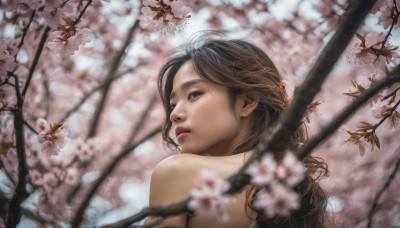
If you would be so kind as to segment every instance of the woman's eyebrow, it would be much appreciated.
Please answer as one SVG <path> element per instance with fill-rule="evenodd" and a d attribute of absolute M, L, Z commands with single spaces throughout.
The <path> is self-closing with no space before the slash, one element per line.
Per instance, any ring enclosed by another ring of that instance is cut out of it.
<path fill-rule="evenodd" d="M 192 80 L 187 81 L 181 84 L 183 85 L 180 86 L 182 90 L 183 90 L 195 84 L 201 83 L 205 83 L 206 81 L 202 79 L 194 79 Z M 169 97 L 170 101 L 175 95 L 175 93 L 176 92 L 172 91 Z"/>

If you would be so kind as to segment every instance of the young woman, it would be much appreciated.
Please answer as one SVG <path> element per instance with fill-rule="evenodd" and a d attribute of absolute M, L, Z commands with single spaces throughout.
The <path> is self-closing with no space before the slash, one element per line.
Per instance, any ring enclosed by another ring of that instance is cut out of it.
<path fill-rule="evenodd" d="M 163 138 L 168 144 L 176 147 L 181 153 L 168 158 L 157 165 L 152 174 L 150 192 L 150 206 L 166 206 L 187 199 L 192 188 L 196 188 L 194 180 L 203 168 L 217 171 L 221 178 L 226 178 L 238 171 L 251 155 L 252 151 L 265 133 L 267 128 L 275 122 L 288 103 L 287 96 L 277 69 L 269 58 L 262 50 L 247 42 L 238 40 L 204 39 L 200 45 L 198 41 L 187 46 L 184 51 L 175 55 L 164 66 L 159 75 L 158 86 L 167 117 L 163 129 Z M 243 191 L 235 195 L 236 201 L 226 207 L 230 220 L 226 223 L 220 223 L 217 219 L 198 215 L 182 214 L 167 218 L 160 227 L 170 226 L 183 228 L 214 227 L 324 227 L 327 197 L 317 182 L 319 176 L 327 173 L 326 164 L 309 156 L 304 162 L 308 170 L 306 179 L 294 189 L 300 194 L 301 208 L 292 212 L 290 217 L 275 217 L 271 219 L 266 218 L 263 211 L 253 206 L 255 194 L 259 189 L 249 186 Z M 288 147 L 294 150 L 303 137 L 300 128 Z M 287 147 L 276 154 L 277 159 Z M 147 219 L 146 224 L 155 220 Z"/>

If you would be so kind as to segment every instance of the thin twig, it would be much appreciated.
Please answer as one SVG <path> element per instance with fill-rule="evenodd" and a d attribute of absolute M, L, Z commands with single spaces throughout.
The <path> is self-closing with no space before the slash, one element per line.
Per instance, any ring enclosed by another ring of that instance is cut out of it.
<path fill-rule="evenodd" d="M 382 195 L 389 187 L 395 176 L 399 168 L 400 164 L 400 156 L 397 161 L 394 169 L 385 183 L 382 188 L 376 195 L 373 202 L 372 206 L 368 214 L 368 223 L 367 227 L 370 228 L 371 228 L 372 224 L 373 216 L 375 211 L 378 204 L 379 199 Z M 400 150 L 398 147 L 397 152 L 398 150 L 397 155 Z"/>
<path fill-rule="evenodd" d="M 399 78 L 400 70 L 400 66 L 399 66 L 384 78 L 379 81 L 366 90 L 361 94 L 351 103 L 345 107 L 345 109 L 339 114 L 328 124 L 322 128 L 318 134 L 313 137 L 303 146 L 299 149 L 297 153 L 300 159 L 304 158 L 306 156 L 318 145 L 323 141 L 331 134 L 341 126 L 354 112 L 379 91 L 386 87 L 390 86 L 397 82 L 400 82 L 400 76 Z"/>
<path fill-rule="evenodd" d="M 106 102 L 111 85 L 112 80 L 108 80 L 112 78 L 113 78 L 119 67 L 122 61 L 122 59 L 125 55 L 126 50 L 131 42 L 134 32 L 139 26 L 139 20 L 135 20 L 135 22 L 129 30 L 123 46 L 117 54 L 114 59 L 111 67 L 106 78 L 106 83 L 102 91 L 102 96 L 96 108 L 93 119 L 92 119 L 86 139 L 90 138 L 95 136 L 100 118 L 100 116 L 102 112 Z"/>
<path fill-rule="evenodd" d="M 398 90 L 400 90 L 400 87 L 397 88 L 391 93 L 384 97 L 382 100 L 385 100 L 393 96 L 397 93 Z"/>
<path fill-rule="evenodd" d="M 105 169 L 103 169 L 99 177 L 93 185 L 87 194 L 79 207 L 76 211 L 71 223 L 72 228 L 73 227 L 78 227 L 80 223 L 81 223 L 85 212 L 92 198 L 105 179 L 112 173 L 119 162 L 127 155 L 139 145 L 148 140 L 161 131 L 161 126 L 159 126 L 149 133 L 135 144 L 131 146 L 126 148 L 122 151 L 114 158 L 112 160 L 107 166 Z"/>
<path fill-rule="evenodd" d="M 43 225 L 44 224 L 51 225 L 51 227 L 61 227 L 58 223 L 51 221 L 49 221 L 43 218 L 38 214 L 30 210 L 23 208 L 22 209 L 22 214 L 28 218 L 32 220 L 36 220 L 38 223 Z"/>
<path fill-rule="evenodd" d="M 395 24 L 396 24 L 399 17 L 400 13 L 397 9 L 397 7 L 396 0 L 393 0 L 394 5 L 394 9 L 396 9 L 392 12 L 395 13 L 394 17 L 392 18 L 392 22 L 389 30 L 386 36 L 385 37 L 384 42 L 383 40 L 381 46 L 380 50 L 382 50 L 384 47 L 388 39 L 391 34 L 391 32 Z"/>
<path fill-rule="evenodd" d="M 344 50 L 359 26 L 376 1 L 374 0 L 359 0 L 350 2 L 349 6 L 341 17 L 337 30 L 322 52 L 315 64 L 308 74 L 302 85 L 295 90 L 295 94 L 293 100 L 281 116 L 275 125 L 270 128 L 267 134 L 256 147 L 252 156 L 242 167 L 238 173 L 228 178 L 231 188 L 225 193 L 232 194 L 241 190 L 245 185 L 249 184 L 250 178 L 244 172 L 250 164 L 260 159 L 263 154 L 267 152 L 278 152 L 289 140 L 291 135 L 300 124 L 307 105 L 309 105 L 319 90 L 323 82 Z M 150 215 L 161 215 L 166 218 L 167 215 L 174 215 L 189 211 L 187 207 L 187 203 L 189 199 L 166 207 L 158 208 L 145 208 L 139 213 L 119 222 L 104 227 L 123 227 L 141 220 Z M 171 213 L 172 207 L 175 213 Z"/>
<path fill-rule="evenodd" d="M 73 25 L 75 25 L 79 23 L 80 19 L 83 15 L 88 7 L 92 2 L 92 0 L 89 0 L 82 11 L 80 13 L 78 17 L 74 22 Z"/>
<path fill-rule="evenodd" d="M 372 129 L 372 133 L 374 133 L 377 128 L 389 117 L 395 112 L 397 107 L 398 107 L 400 103 L 400 99 L 391 109 L 390 113 L 384 116 L 378 123 L 374 125 Z"/>
<path fill-rule="evenodd" d="M 25 37 L 30 26 L 32 21 L 33 21 L 34 15 L 35 17 L 36 10 L 33 10 L 33 11 L 30 18 L 28 23 L 24 29 L 23 28 L 23 32 L 19 45 L 17 46 L 19 50 L 22 46 L 23 46 Z M 18 51 L 15 57 L 17 56 L 19 51 Z"/>
<path fill-rule="evenodd" d="M 31 68 L 30 68 L 27 80 L 24 87 L 22 92 L 22 96 L 24 97 L 26 93 L 35 70 L 40 57 L 49 32 L 51 28 L 48 26 L 47 26 L 44 31 L 43 33 L 37 49 L 36 53 L 32 62 Z"/>
<path fill-rule="evenodd" d="M 24 119 L 24 124 L 33 132 L 37 135 L 40 134 L 25 120 Z"/>
<path fill-rule="evenodd" d="M 45 93 L 46 100 L 45 105 L 45 112 L 44 119 L 48 119 L 48 117 L 50 113 L 50 106 L 52 98 L 49 87 L 48 78 L 45 72 L 45 71 L 42 72 L 43 78 L 43 85 Z"/>
<path fill-rule="evenodd" d="M 126 148 L 130 147 L 132 144 L 132 142 L 136 137 L 139 132 L 142 128 L 145 122 L 148 117 L 149 113 L 153 107 L 155 103 L 157 96 L 154 94 L 151 98 L 149 103 L 141 116 L 141 117 L 135 126 L 132 132 L 128 138 L 126 142 L 125 147 Z"/>
<path fill-rule="evenodd" d="M 4 165 L 1 159 L 0 160 L 0 167 L 2 167 L 5 173 L 8 178 L 12 183 L 15 187 L 16 184 L 16 181 L 14 179 L 8 171 Z"/>

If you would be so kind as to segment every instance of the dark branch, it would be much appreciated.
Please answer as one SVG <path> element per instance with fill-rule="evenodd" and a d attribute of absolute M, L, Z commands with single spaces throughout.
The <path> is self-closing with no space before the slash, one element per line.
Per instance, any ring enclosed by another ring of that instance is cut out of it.
<path fill-rule="evenodd" d="M 102 228 L 120 228 L 127 227 L 131 224 L 142 220 L 148 216 L 159 216 L 165 218 L 169 216 L 183 213 L 189 211 L 189 209 L 187 206 L 188 200 L 173 204 L 167 207 L 163 207 L 145 208 L 141 211 L 135 215 L 123 220 L 113 224 L 102 226 Z"/>
<path fill-rule="evenodd" d="M 112 173 L 119 162 L 125 157 L 133 150 L 139 145 L 148 140 L 155 135 L 161 131 L 161 126 L 159 126 L 149 133 L 135 144 L 129 147 L 125 148 L 109 163 L 105 169 L 103 169 L 100 176 L 92 186 L 74 215 L 71 225 L 73 227 L 78 227 L 81 222 L 83 218 L 83 216 L 92 198 L 105 179 Z"/>
<path fill-rule="evenodd" d="M 51 27 L 47 26 L 44 31 L 43 33 L 37 49 L 36 53 L 32 62 L 31 68 L 30 68 L 27 80 L 24 87 L 22 92 L 22 96 L 24 97 L 26 93 L 35 70 L 40 57 L 45 43 L 48 36 L 49 30 L 50 32 L 50 28 Z"/>
<path fill-rule="evenodd" d="M 372 0 L 366 1 L 359 0 L 351 2 L 348 8 L 342 16 L 337 30 L 319 57 L 312 69 L 311 69 L 302 85 L 296 89 L 293 100 L 274 126 L 272 127 L 256 148 L 252 156 L 240 170 L 239 172 L 228 179 L 231 185 L 231 187 L 226 194 L 232 194 L 237 192 L 249 183 L 250 179 L 248 175 L 244 174 L 244 170 L 255 161 L 260 159 L 264 153 L 278 151 L 289 141 L 291 133 L 295 131 L 301 122 L 303 114 L 305 113 L 307 105 L 311 103 L 314 97 L 319 90 L 323 82 L 344 50 L 359 26 L 376 1 Z M 174 215 L 188 211 L 187 205 L 188 199 L 173 205 L 161 208 L 145 208 L 139 213 L 119 222 L 105 226 L 108 227 L 120 227 L 137 222 L 150 215 L 163 215 L 165 218 L 165 214 Z M 169 212 L 173 206 L 175 213 Z"/>
<path fill-rule="evenodd" d="M 100 117 L 104 107 L 111 86 L 112 80 L 108 80 L 113 78 L 119 67 L 125 54 L 127 48 L 131 42 L 135 30 L 138 28 L 139 24 L 139 20 L 136 20 L 132 27 L 130 28 L 123 46 L 114 59 L 111 67 L 106 78 L 106 83 L 104 86 L 102 96 L 96 108 L 93 119 L 92 120 L 87 137 L 86 136 L 87 139 L 95 136 Z"/>
<path fill-rule="evenodd" d="M 368 223 L 367 227 L 370 228 L 371 228 L 372 224 L 373 216 L 375 211 L 378 204 L 379 199 L 382 195 L 389 187 L 395 176 L 399 168 L 400 164 L 400 158 L 398 158 L 394 169 L 380 191 L 377 193 L 375 197 L 371 208 L 368 214 Z M 399 154 L 400 150 L 400 148 L 397 149 L 397 154 Z"/>
<path fill-rule="evenodd" d="M 344 110 L 333 119 L 330 123 L 323 127 L 319 133 L 313 137 L 302 147 L 301 147 L 297 153 L 300 159 L 305 157 L 318 145 L 337 129 L 359 108 L 373 96 L 379 91 L 386 87 L 388 87 L 397 82 L 400 82 L 400 76 L 399 78 L 400 70 L 400 66 L 399 66 L 385 77 L 376 83 L 368 89 L 358 96 L 358 98 L 348 105 L 346 106 Z"/>
<path fill-rule="evenodd" d="M 23 32 L 19 45 L 17 46 L 19 50 L 22 46 L 23 46 L 25 37 L 30 26 L 32 21 L 33 21 L 34 15 L 35 17 L 36 10 L 33 10 L 33 11 L 30 18 L 28 23 L 24 29 L 23 28 Z M 18 54 L 19 53 L 15 54 L 18 55 Z"/>
<path fill-rule="evenodd" d="M 11 200 L 10 201 L 8 211 L 8 215 L 6 223 L 6 227 L 10 228 L 14 228 L 19 223 L 21 215 L 21 209 L 20 204 L 30 195 L 26 190 L 26 181 L 28 173 L 28 168 L 26 162 L 26 155 L 24 137 L 24 131 L 23 104 L 24 100 L 20 92 L 18 77 L 13 75 L 15 82 L 16 86 L 15 86 L 17 98 L 17 109 L 14 113 L 14 127 L 15 131 L 16 147 L 18 162 L 18 182 Z"/>

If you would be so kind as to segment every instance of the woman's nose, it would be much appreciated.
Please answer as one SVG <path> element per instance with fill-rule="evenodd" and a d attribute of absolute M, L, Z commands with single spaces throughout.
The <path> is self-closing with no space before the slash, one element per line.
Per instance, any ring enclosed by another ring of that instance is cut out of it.
<path fill-rule="evenodd" d="M 181 104 L 176 104 L 175 108 L 172 111 L 170 115 L 170 120 L 175 123 L 180 121 L 184 121 L 186 117 L 185 113 Z"/>

